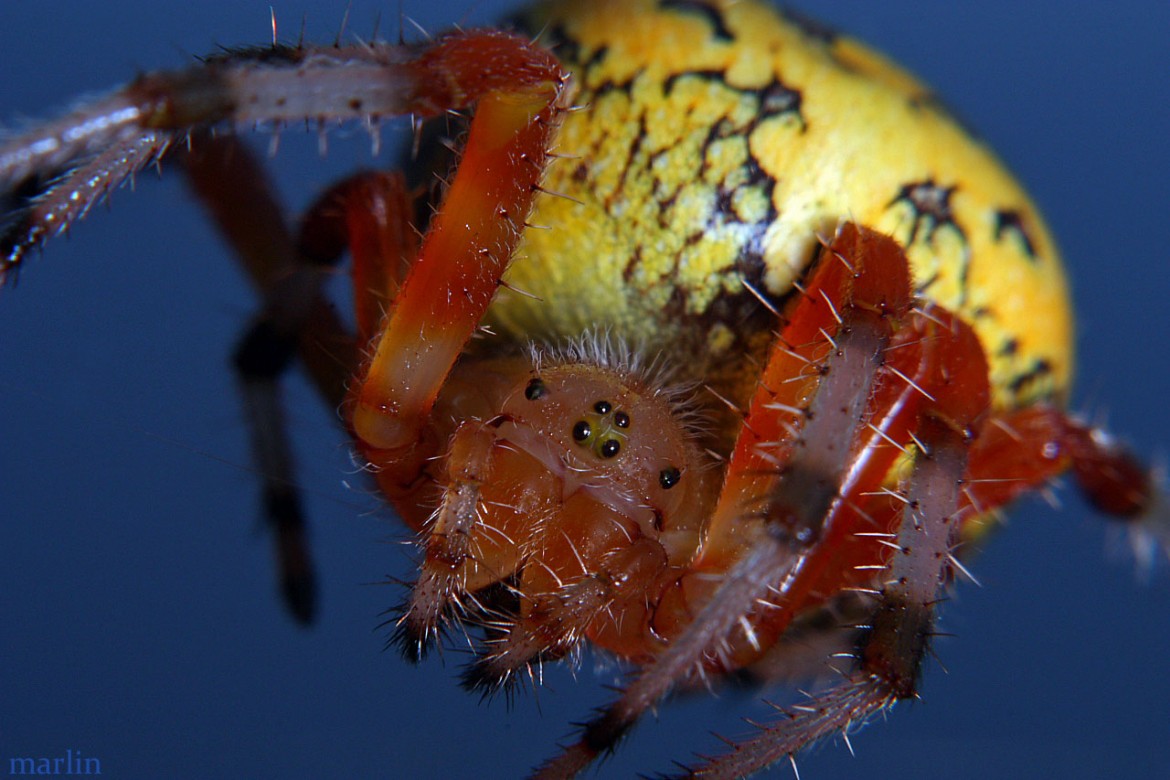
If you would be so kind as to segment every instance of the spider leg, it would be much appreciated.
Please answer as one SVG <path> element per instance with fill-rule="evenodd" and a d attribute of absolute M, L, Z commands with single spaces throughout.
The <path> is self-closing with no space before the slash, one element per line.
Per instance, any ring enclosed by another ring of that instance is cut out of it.
<path fill-rule="evenodd" d="M 711 759 L 688 773 L 686 777 L 735 778 L 747 776 L 789 756 L 823 737 L 850 731 L 900 699 L 915 698 L 922 662 L 933 631 L 933 606 L 948 577 L 949 560 L 957 538 L 960 492 L 974 419 L 952 420 L 935 419 L 918 434 L 927 451 L 921 455 L 912 475 L 895 550 L 888 567 L 879 606 L 861 640 L 855 658 L 857 665 L 842 683 L 797 706 L 788 708 L 779 722 L 765 728 L 754 738 L 734 745 L 730 753 Z"/>
<path fill-rule="evenodd" d="M 619 519 L 601 520 L 595 508 L 579 514 L 576 525 L 590 524 L 594 528 L 589 550 L 584 550 L 568 536 L 574 529 L 560 522 L 542 555 L 549 561 L 564 560 L 567 551 L 586 568 L 585 573 L 559 573 L 547 564 L 527 567 L 521 585 L 521 614 L 515 619 L 501 624 L 502 636 L 489 642 L 486 652 L 465 672 L 464 683 L 469 689 L 491 692 L 506 686 L 533 663 L 558 659 L 570 653 L 586 635 L 595 637 L 593 631 L 642 634 L 645 617 L 649 614 L 649 598 L 668 570 L 666 553 L 657 541 L 645 538 L 630 539 L 633 530 L 619 526 Z M 599 523 L 611 526 L 611 533 L 600 539 L 595 529 Z M 556 548 L 573 545 L 572 551 Z"/>
<path fill-rule="evenodd" d="M 418 255 L 419 238 L 410 220 L 414 207 L 413 199 L 400 172 L 367 171 L 350 176 L 334 185 L 317 200 L 302 219 L 300 244 L 303 255 L 331 264 L 346 250 L 352 255 L 352 281 L 359 344 L 365 344 L 376 335 L 399 290 L 409 268 Z"/>
<path fill-rule="evenodd" d="M 383 117 L 412 114 L 422 118 L 465 108 L 497 89 L 518 85 L 518 91 L 548 79 L 558 83 L 562 73 L 551 56 L 539 53 L 519 38 L 495 32 L 454 33 L 431 43 L 407 46 L 373 42 L 350 46 L 281 45 L 229 50 L 185 69 L 149 73 L 103 97 L 80 105 L 66 115 L 4 138 L 0 145 L 0 193 L 6 201 L 15 201 L 16 216 L 6 219 L 0 234 L 0 283 L 16 273 L 29 250 L 67 229 L 111 188 L 134 175 L 194 129 L 299 121 L 364 121 L 373 126 Z M 527 209 L 520 209 L 512 216 L 522 222 Z"/>
<path fill-rule="evenodd" d="M 749 775 L 829 735 L 848 732 L 898 700 L 915 697 L 922 663 L 933 629 L 934 606 L 947 580 L 962 518 L 962 495 L 973 439 L 978 433 L 990 403 L 986 361 L 977 337 L 968 325 L 943 310 L 916 317 L 913 327 L 920 332 L 931 353 L 930 370 L 920 385 L 927 400 L 918 408 L 914 437 L 919 448 L 900 513 L 901 519 L 880 584 L 879 603 L 855 653 L 855 667 L 842 683 L 785 712 L 784 718 L 752 739 L 733 746 L 732 752 L 712 759 L 687 775 L 695 777 L 730 778 Z M 876 516 L 881 496 L 876 494 L 870 502 Z"/>
<path fill-rule="evenodd" d="M 463 38 L 443 51 L 444 75 L 469 95 L 462 103 L 477 98 L 477 107 L 458 170 L 424 240 L 418 260 L 413 265 L 398 294 L 366 370 L 352 392 L 351 425 L 369 460 L 383 469 L 382 485 L 395 495 L 394 480 L 407 485 L 416 479 L 420 450 L 416 445 L 424 435 L 436 397 L 460 353 L 482 318 L 512 258 L 545 165 L 552 136 L 563 108 L 565 78 L 552 56 L 531 49 L 512 38 L 501 38 L 490 47 Z M 484 68 L 484 59 L 493 60 L 493 67 Z M 496 44 L 507 40 L 511 48 Z"/>
<path fill-rule="evenodd" d="M 174 153 L 185 169 L 190 184 L 225 239 L 230 243 L 264 303 L 238 344 L 233 357 L 251 433 L 253 458 L 262 477 L 265 514 L 269 526 L 274 529 L 283 595 L 293 615 L 307 623 L 315 612 L 315 583 L 307 544 L 304 538 L 305 525 L 279 389 L 279 378 L 298 357 L 331 413 L 342 404 L 347 383 L 358 362 L 355 341 L 322 293 L 323 284 L 348 247 L 352 255 L 359 333 L 367 339 L 380 321 L 386 300 L 393 297 L 415 248 L 408 222 L 409 199 L 400 175 L 371 173 L 355 175 L 331 188 L 310 207 L 293 237 L 268 178 L 249 148 L 234 136 L 196 132 L 185 148 Z"/>
<path fill-rule="evenodd" d="M 519 482 L 527 488 L 527 499 L 550 495 L 554 491 L 550 480 L 533 469 L 526 456 L 508 448 L 497 447 L 498 437 L 491 423 L 465 422 L 453 433 L 444 462 L 449 464 L 443 495 L 437 510 L 426 527 L 425 557 L 401 618 L 397 619 L 394 640 L 408 660 L 419 661 L 439 634 L 442 621 L 454 610 L 459 611 L 467 597 L 485 587 L 510 577 L 520 565 L 523 547 L 530 532 L 522 512 L 515 509 L 526 497 L 514 493 L 515 473 L 535 473 L 539 476 Z M 492 512 L 484 511 L 490 502 Z"/>
<path fill-rule="evenodd" d="M 1065 419 L 1065 439 L 1072 461 L 1071 469 L 1081 492 L 1093 507 L 1105 513 L 1128 528 L 1138 565 L 1147 571 L 1153 565 L 1155 553 L 1170 557 L 1170 502 L 1159 480 L 1159 474 L 1145 466 L 1113 437 L 1101 429 L 1074 419 Z"/>
<path fill-rule="evenodd" d="M 0 224 L 0 287 L 15 277 L 27 251 L 61 232 L 66 232 L 72 224 L 84 217 L 95 204 L 137 172 L 166 155 L 172 140 L 170 134 L 156 131 L 147 131 L 95 154 L 65 171 L 46 169 L 29 172 L 25 179 L 8 182 L 9 191 L 3 202 Z"/>
<path fill-rule="evenodd" d="M 977 523 L 980 516 L 1070 471 L 1087 503 L 1132 531 L 1140 565 L 1150 566 L 1155 552 L 1170 553 L 1170 509 L 1155 472 L 1143 464 L 1110 434 L 1050 404 L 1037 404 L 1026 408 L 998 414 L 989 420 L 972 450 L 969 480 L 964 491 L 964 501 Z"/>
<path fill-rule="evenodd" d="M 233 358 L 251 436 L 254 461 L 263 480 L 264 516 L 274 532 L 282 595 L 291 613 L 300 621 L 310 623 L 315 613 L 316 591 L 314 574 L 305 534 L 305 525 L 279 388 L 279 378 L 298 355 L 329 409 L 336 409 L 343 397 L 346 378 L 356 361 L 352 339 L 320 291 L 327 271 L 338 257 L 309 254 L 304 248 L 314 231 L 302 228 L 300 241 L 292 235 L 264 170 L 244 144 L 232 136 L 215 137 L 206 132 L 196 134 L 180 158 L 191 186 L 238 257 L 264 302 L 238 343 Z"/>

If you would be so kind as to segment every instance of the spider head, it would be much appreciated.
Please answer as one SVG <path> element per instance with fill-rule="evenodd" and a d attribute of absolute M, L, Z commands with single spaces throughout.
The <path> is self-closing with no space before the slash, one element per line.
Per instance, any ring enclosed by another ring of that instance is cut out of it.
<path fill-rule="evenodd" d="M 526 449 L 562 479 L 566 496 L 577 490 L 586 490 L 598 501 L 637 522 L 649 536 L 693 528 L 694 507 L 704 503 L 695 496 L 706 489 L 703 459 L 689 424 L 694 414 L 680 406 L 677 393 L 636 372 L 612 365 L 599 365 L 583 362 L 565 362 L 534 367 L 518 384 L 505 403 L 504 415 L 516 423 L 516 433 L 508 436 L 513 445 Z"/>

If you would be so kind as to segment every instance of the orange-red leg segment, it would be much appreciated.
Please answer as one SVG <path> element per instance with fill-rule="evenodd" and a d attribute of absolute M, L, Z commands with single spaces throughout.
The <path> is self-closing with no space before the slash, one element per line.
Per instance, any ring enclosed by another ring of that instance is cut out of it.
<path fill-rule="evenodd" d="M 923 391 L 929 387 L 929 399 L 916 415 L 915 436 L 920 450 L 899 515 L 900 521 L 889 536 L 889 553 L 881 581 L 880 600 L 855 656 L 855 666 L 841 683 L 786 713 L 785 717 L 750 740 L 733 745 L 731 751 L 687 772 L 688 777 L 730 779 L 752 774 L 828 735 L 849 730 L 899 700 L 915 696 L 920 669 L 932 633 L 934 604 L 946 579 L 951 553 L 958 537 L 960 491 L 972 441 L 990 400 L 986 360 L 971 328 L 948 314 L 937 321 L 935 334 L 923 337 L 939 346 Z"/>
<path fill-rule="evenodd" d="M 365 375 L 354 391 L 351 423 L 355 434 L 373 463 L 388 469 L 419 440 L 436 397 L 459 353 L 486 311 L 517 244 L 543 169 L 564 93 L 565 78 L 553 56 L 531 48 L 513 37 L 484 34 L 459 38 L 436 46 L 419 65 L 446 73 L 450 94 L 435 97 L 452 109 L 474 102 L 478 105 L 458 172 L 400 291 Z"/>

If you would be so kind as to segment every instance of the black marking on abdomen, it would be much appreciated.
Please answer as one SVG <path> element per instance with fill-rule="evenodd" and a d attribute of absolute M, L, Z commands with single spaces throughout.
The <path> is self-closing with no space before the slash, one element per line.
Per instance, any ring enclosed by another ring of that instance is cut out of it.
<path fill-rule="evenodd" d="M 690 13 L 698 15 L 704 18 L 712 29 L 712 37 L 717 40 L 728 41 L 733 41 L 735 37 L 728 28 L 720 10 L 699 0 L 660 0 L 659 7 L 665 10 L 672 10 L 684 13 Z"/>

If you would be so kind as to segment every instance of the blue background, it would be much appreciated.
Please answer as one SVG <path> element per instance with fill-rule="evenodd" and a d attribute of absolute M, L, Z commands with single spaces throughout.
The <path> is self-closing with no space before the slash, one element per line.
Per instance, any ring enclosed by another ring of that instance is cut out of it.
<path fill-rule="evenodd" d="M 548 754 L 569 723 L 603 700 L 616 673 L 589 660 L 576 675 L 554 668 L 539 694 L 485 704 L 457 688 L 458 652 L 415 668 L 381 649 L 378 614 L 401 598 L 398 590 L 373 584 L 387 576 L 413 577 L 408 538 L 356 472 L 333 416 L 298 382 L 290 392 L 290 409 L 323 590 L 322 621 L 310 632 L 291 624 L 274 598 L 268 542 L 256 519 L 257 498 L 227 356 L 253 299 L 177 179 L 147 175 L 36 260 L 0 301 L 0 770 L 11 755 L 55 756 L 70 748 L 100 759 L 111 777 L 374 776 L 512 778 Z M 870 41 L 928 79 L 954 108 L 989 139 L 1032 190 L 1066 252 L 1080 316 L 1080 364 L 1076 408 L 1101 413 L 1144 454 L 1165 453 L 1170 440 L 1170 372 L 1164 340 L 1170 285 L 1169 103 L 1164 86 L 1170 66 L 1170 5 L 1164 2 L 923 4 L 858 2 L 805 3 L 803 10 Z M 945 610 L 938 662 L 929 663 L 921 702 L 904 706 L 854 739 L 857 759 L 839 744 L 823 747 L 800 762 L 805 778 L 1161 777 L 1170 772 L 1170 577 L 1164 564 L 1148 586 L 1138 582 L 1122 543 L 1065 489 L 1060 513 L 1030 499 L 973 566 L 984 587 L 962 586 Z M 269 1 L 136 2 L 0 4 L 0 117 L 51 115 L 78 95 L 112 86 L 145 69 L 180 66 L 217 45 L 267 42 Z M 664 706 L 659 722 L 645 722 L 601 774 L 618 778 L 660 769 L 716 744 L 706 732 L 741 733 L 740 715 L 767 716 L 751 695 L 725 693 Z M 340 172 L 374 163 L 363 133 L 333 133 L 327 159 L 317 157 L 315 135 L 286 132 L 273 165 L 288 202 L 297 209 Z M 331 42 L 346 4 L 343 0 L 275 2 L 284 36 L 295 36 L 304 15 L 311 39 Z M 404 9 L 428 29 L 496 19 L 505 4 L 406 0 Z M 374 3 L 354 0 L 350 29 L 365 35 L 373 27 Z M 396 3 L 389 2 L 382 30 L 397 34 Z"/>

